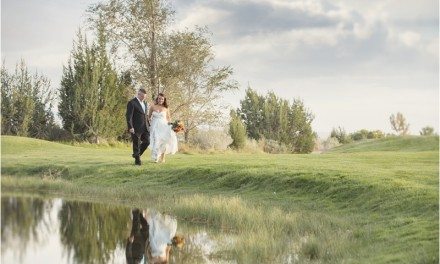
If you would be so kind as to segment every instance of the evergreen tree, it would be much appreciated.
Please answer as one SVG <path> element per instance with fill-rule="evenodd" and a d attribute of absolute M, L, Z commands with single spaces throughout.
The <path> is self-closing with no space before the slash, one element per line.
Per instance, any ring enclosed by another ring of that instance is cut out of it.
<path fill-rule="evenodd" d="M 81 32 L 78 32 L 78 39 L 74 47 L 68 64 L 63 70 L 63 74 L 61 82 L 59 112 L 63 122 L 63 127 L 69 131 L 93 142 L 97 142 L 100 137 L 107 138 L 113 138 L 123 134 L 125 128 L 124 113 L 126 104 L 130 91 L 130 77 L 125 74 L 124 78 L 119 78 L 107 55 L 106 44 L 106 40 L 102 26 L 98 28 L 98 41 L 89 46 L 86 39 L 82 37 Z"/>
<path fill-rule="evenodd" d="M 279 142 L 280 136 L 280 125 L 279 120 L 280 122 L 279 113 L 280 103 L 278 98 L 273 92 L 269 92 L 264 99 L 263 108 L 263 127 L 266 129 L 263 129 L 263 134 L 266 139 L 271 139 Z"/>
<path fill-rule="evenodd" d="M 230 145 L 231 148 L 237 149 L 241 149 L 245 146 L 246 140 L 246 130 L 244 125 L 242 121 L 235 111 L 233 109 L 230 114 L 231 120 L 230 119 L 229 129 L 229 133 L 233 141 Z"/>
<path fill-rule="evenodd" d="M 290 139 L 291 137 L 290 132 L 291 126 L 289 120 L 290 112 L 290 108 L 288 100 L 280 100 L 279 109 L 278 120 L 279 118 L 279 137 L 278 141 L 282 144 L 287 145 L 289 145 Z"/>
<path fill-rule="evenodd" d="M 1 107 L 2 115 L 2 134 L 7 134 L 23 136 L 29 136 L 39 138 L 47 139 L 51 130 L 54 125 L 54 119 L 52 111 L 52 105 L 54 98 L 54 94 L 50 88 L 50 82 L 46 77 L 36 73 L 33 75 L 30 74 L 24 61 L 23 60 L 15 66 L 16 68 L 13 74 L 8 73 L 3 63 L 1 70 L 1 93 L 2 103 Z"/>
<path fill-rule="evenodd" d="M 285 145 L 289 147 L 291 152 L 300 153 L 310 153 L 313 149 L 316 136 L 312 129 L 311 124 L 314 118 L 312 113 L 306 108 L 301 100 L 295 99 L 290 106 L 289 101 L 277 97 L 273 92 L 269 92 L 264 98 L 250 88 L 247 88 L 244 100 L 240 101 L 241 107 L 237 111 L 244 123 L 249 137 L 258 140 L 262 138 L 275 141 L 280 145 Z"/>
<path fill-rule="evenodd" d="M 245 125 L 247 132 L 248 137 L 253 139 L 258 140 L 262 137 L 264 132 L 263 125 L 264 120 L 263 111 L 264 97 L 258 95 L 255 91 L 248 87 L 246 91 L 245 98 L 239 102 L 241 106 L 237 111 L 237 112 L 243 121 Z"/>
<path fill-rule="evenodd" d="M 310 153 L 313 149 L 316 136 L 312 129 L 311 124 L 313 120 L 314 116 L 310 111 L 306 109 L 303 102 L 298 99 L 294 99 L 293 103 L 291 106 L 290 124 L 291 130 L 291 140 L 290 144 L 292 148 L 293 152 L 300 153 Z"/>

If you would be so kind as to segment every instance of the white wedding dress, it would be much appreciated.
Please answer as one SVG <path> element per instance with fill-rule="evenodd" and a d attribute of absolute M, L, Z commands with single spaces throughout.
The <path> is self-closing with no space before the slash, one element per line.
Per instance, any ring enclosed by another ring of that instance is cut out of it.
<path fill-rule="evenodd" d="M 154 211 L 144 211 L 144 216 L 149 225 L 149 240 L 152 258 L 158 257 L 165 258 L 166 256 L 167 246 L 172 243 L 172 238 L 176 235 L 177 225 L 177 221 L 174 217 L 167 215 L 162 215 L 161 213 Z"/>
<path fill-rule="evenodd" d="M 168 124 L 165 111 L 160 112 L 156 111 L 152 111 L 152 117 L 150 131 L 150 136 L 151 156 L 153 161 L 157 161 L 161 154 L 175 154 L 178 149 L 176 133 L 171 129 L 171 125 Z"/>

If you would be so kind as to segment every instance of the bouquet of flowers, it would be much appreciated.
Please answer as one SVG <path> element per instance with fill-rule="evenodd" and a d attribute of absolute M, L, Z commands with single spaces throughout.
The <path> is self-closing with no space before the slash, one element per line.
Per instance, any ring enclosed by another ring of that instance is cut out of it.
<path fill-rule="evenodd" d="M 176 121 L 175 121 L 171 123 L 170 122 L 171 128 L 172 130 L 177 133 L 181 131 L 185 131 L 184 124 L 182 121 L 178 120 Z"/>

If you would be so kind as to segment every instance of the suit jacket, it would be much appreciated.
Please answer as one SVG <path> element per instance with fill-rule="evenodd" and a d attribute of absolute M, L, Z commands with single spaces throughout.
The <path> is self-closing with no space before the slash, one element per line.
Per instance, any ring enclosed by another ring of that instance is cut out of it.
<path fill-rule="evenodd" d="M 128 129 L 134 128 L 135 133 L 139 135 L 144 133 L 149 131 L 148 130 L 147 125 L 148 125 L 147 118 L 147 107 L 145 104 L 145 112 L 144 112 L 140 103 L 138 99 L 136 97 L 134 98 L 128 102 L 127 107 L 126 115 L 127 125 Z"/>

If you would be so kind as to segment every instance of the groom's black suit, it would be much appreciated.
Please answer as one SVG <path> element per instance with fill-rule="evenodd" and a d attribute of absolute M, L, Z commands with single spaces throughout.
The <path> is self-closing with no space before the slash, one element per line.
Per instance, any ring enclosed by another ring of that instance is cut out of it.
<path fill-rule="evenodd" d="M 136 97 L 128 102 L 127 106 L 126 117 L 128 129 L 129 131 L 132 127 L 134 129 L 134 133 L 131 134 L 132 139 L 133 143 L 133 157 L 138 161 L 140 157 L 149 145 L 149 132 L 147 126 L 148 125 L 147 118 L 147 107 L 145 104 L 145 113 L 138 99 Z"/>

